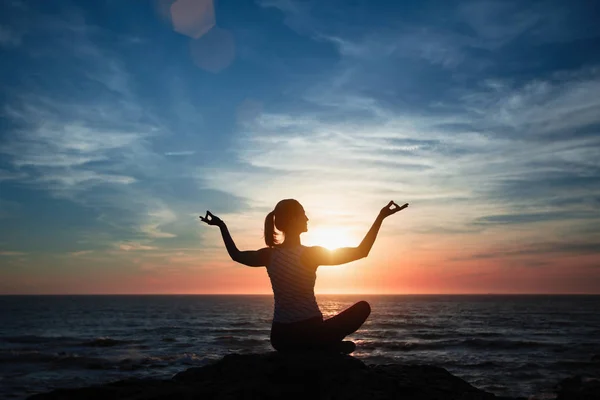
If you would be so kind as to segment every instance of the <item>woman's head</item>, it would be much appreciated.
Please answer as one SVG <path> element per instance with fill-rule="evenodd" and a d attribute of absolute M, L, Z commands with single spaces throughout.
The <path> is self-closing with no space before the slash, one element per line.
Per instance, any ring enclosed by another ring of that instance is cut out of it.
<path fill-rule="evenodd" d="M 268 214 L 265 220 L 265 227 L 264 232 L 265 238 L 265 242 L 269 247 L 279 244 L 275 230 L 275 227 L 285 235 L 297 235 L 307 231 L 307 223 L 308 219 L 302 206 L 296 199 L 284 199 L 277 203 L 275 209 Z"/>

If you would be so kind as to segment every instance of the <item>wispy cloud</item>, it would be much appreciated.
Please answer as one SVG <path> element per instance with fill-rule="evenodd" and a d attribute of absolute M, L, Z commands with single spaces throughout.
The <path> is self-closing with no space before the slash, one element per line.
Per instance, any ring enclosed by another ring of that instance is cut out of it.
<path fill-rule="evenodd" d="M 151 238 L 172 238 L 177 236 L 171 233 L 165 232 L 160 229 L 160 227 L 176 221 L 177 217 L 174 212 L 167 207 L 163 206 L 162 208 L 156 209 L 149 212 L 148 215 L 150 222 L 151 223 L 145 224 L 141 227 L 141 231 Z"/>
<path fill-rule="evenodd" d="M 26 255 L 26 253 L 14 251 L 0 251 L 0 256 L 10 257 L 21 256 Z"/>
<path fill-rule="evenodd" d="M 600 69 L 595 67 L 568 73 L 555 73 L 547 79 L 535 79 L 517 87 L 508 82 L 491 85 L 485 90 L 465 94 L 463 98 L 466 108 L 474 114 L 483 117 L 483 128 L 496 129 L 496 136 L 513 134 L 524 140 L 539 140 L 545 138 L 552 140 L 570 141 L 578 137 L 588 136 L 588 140 L 598 140 L 594 137 L 597 130 L 598 114 L 600 102 L 595 94 L 600 88 Z"/>
<path fill-rule="evenodd" d="M 515 257 L 549 255 L 589 255 L 600 256 L 600 242 L 587 241 L 583 242 L 577 241 L 564 241 L 544 242 L 523 246 L 515 246 L 491 249 L 488 251 L 482 251 L 463 257 L 449 259 L 452 261 L 462 261 L 478 259 L 502 259 L 508 257 Z"/>
<path fill-rule="evenodd" d="M 69 256 L 74 257 L 81 257 L 93 254 L 94 251 L 92 250 L 81 250 L 83 251 L 69 252 L 68 254 Z"/>
<path fill-rule="evenodd" d="M 0 170 L 0 182 L 5 181 L 22 179 L 26 177 L 26 174 L 22 172 L 16 172 L 4 170 Z"/>
<path fill-rule="evenodd" d="M 167 156 L 186 156 L 193 155 L 197 152 L 193 151 L 171 151 L 173 152 L 169 152 L 163 153 Z"/>
<path fill-rule="evenodd" d="M 543 24 L 548 17 L 547 13 L 535 5 L 525 6 L 517 2 L 509 1 L 500 1 L 492 0 L 490 1 L 470 1 L 461 3 L 457 8 L 455 18 L 462 22 L 465 22 L 474 32 L 477 37 L 483 40 L 491 46 L 496 47 L 502 45 L 533 28 L 539 24 Z"/>
<path fill-rule="evenodd" d="M 155 247 L 146 245 L 139 243 L 132 242 L 128 242 L 126 243 L 122 243 L 118 244 L 118 248 L 121 250 L 126 251 L 143 251 L 154 250 L 157 248 Z"/>

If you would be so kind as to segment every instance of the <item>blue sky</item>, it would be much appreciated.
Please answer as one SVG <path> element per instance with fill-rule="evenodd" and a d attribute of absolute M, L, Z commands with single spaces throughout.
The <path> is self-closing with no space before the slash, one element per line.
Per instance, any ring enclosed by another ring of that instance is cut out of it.
<path fill-rule="evenodd" d="M 8 0 L 0 5 L 0 113 L 0 293 L 225 291 L 229 278 L 241 276 L 236 288 L 269 286 L 229 263 L 217 231 L 201 225 L 196 218 L 208 208 L 226 220 L 240 248 L 263 247 L 261 227 L 264 217 L 280 199 L 292 197 L 302 201 L 311 221 L 306 243 L 315 244 L 337 233 L 340 245 L 357 244 L 381 206 L 391 199 L 412 207 L 382 230 L 377 261 L 411 255 L 405 280 L 420 283 L 409 287 L 368 279 L 365 291 L 493 291 L 598 292 L 600 283 L 600 51 L 599 5 L 589 1 L 462 1 L 328 2 L 279 0 L 218 2 L 184 0 L 123 2 L 111 0 L 86 2 Z M 357 288 L 365 277 L 352 268 L 346 275 L 325 275 L 324 291 L 344 288 L 333 281 Z M 448 287 L 421 283 L 422 276 L 443 276 Z M 127 286 L 145 278 L 143 290 Z M 514 274 L 522 274 L 524 282 L 513 286 Z M 181 284 L 193 275 L 195 287 Z"/>

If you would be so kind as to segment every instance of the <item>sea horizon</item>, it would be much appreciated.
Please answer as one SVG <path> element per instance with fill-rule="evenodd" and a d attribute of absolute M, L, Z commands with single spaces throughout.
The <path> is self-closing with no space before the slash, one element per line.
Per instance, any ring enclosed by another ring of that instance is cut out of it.
<path fill-rule="evenodd" d="M 600 293 L 315 293 L 315 296 L 408 296 L 600 296 Z M 18 293 L 16 294 L 0 294 L 0 297 L 17 296 L 109 296 L 273 296 L 273 293 L 50 293 L 28 294 Z"/>

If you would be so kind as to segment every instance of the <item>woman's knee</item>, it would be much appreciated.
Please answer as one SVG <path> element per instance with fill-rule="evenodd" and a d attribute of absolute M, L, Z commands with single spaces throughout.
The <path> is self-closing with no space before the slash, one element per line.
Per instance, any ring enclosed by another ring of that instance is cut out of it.
<path fill-rule="evenodd" d="M 360 301 L 355 305 L 361 312 L 362 315 L 363 313 L 365 319 L 369 316 L 371 312 L 371 308 L 368 302 L 364 301 Z"/>

